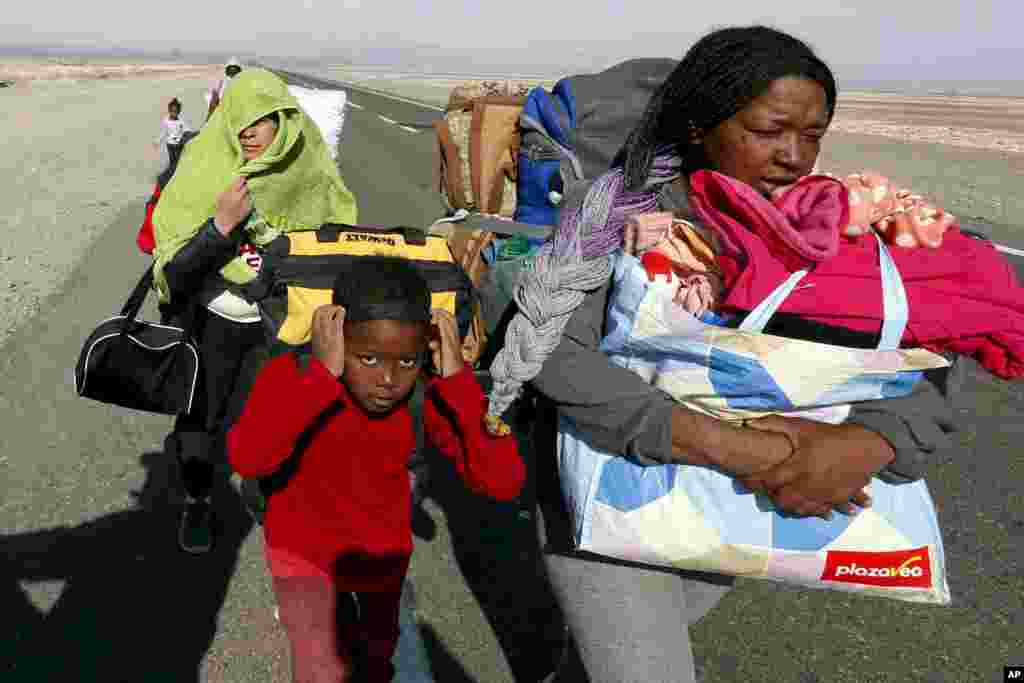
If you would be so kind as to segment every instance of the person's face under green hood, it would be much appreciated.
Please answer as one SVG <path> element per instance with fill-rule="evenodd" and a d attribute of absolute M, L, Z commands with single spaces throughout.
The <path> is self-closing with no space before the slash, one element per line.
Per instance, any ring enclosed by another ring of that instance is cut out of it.
<path fill-rule="evenodd" d="M 278 131 L 278 122 L 274 114 L 260 119 L 240 133 L 239 138 L 243 158 L 247 161 L 251 161 L 261 156 L 275 139 Z"/>
<path fill-rule="evenodd" d="M 221 106 L 225 124 L 230 134 L 237 138 L 242 159 L 246 162 L 255 160 L 265 153 L 279 136 L 286 137 L 274 146 L 275 153 L 285 153 L 300 131 L 293 121 L 288 127 L 289 120 L 297 115 L 298 103 L 288 90 L 286 83 L 275 75 L 261 70 L 248 70 L 240 74 L 228 91 Z"/>

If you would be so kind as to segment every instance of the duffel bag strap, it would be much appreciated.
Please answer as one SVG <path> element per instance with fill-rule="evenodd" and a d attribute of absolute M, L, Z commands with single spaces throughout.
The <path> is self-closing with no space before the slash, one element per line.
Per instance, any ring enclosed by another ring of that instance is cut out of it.
<path fill-rule="evenodd" d="M 485 214 L 466 213 L 465 215 L 448 219 L 444 222 L 460 223 L 469 229 L 477 229 L 486 230 L 501 235 L 523 235 L 528 237 L 543 238 L 551 237 L 555 227 L 523 223 Z"/>
<path fill-rule="evenodd" d="M 120 315 L 128 319 L 134 320 L 138 313 L 153 284 L 153 272 L 152 267 L 147 267 L 122 309 Z"/>
<path fill-rule="evenodd" d="M 137 322 L 138 315 L 145 300 L 152 288 L 154 276 L 152 266 L 146 268 L 140 279 L 129 296 L 120 313 L 124 319 L 121 324 L 122 333 L 130 331 Z M 197 297 L 193 297 L 180 311 L 181 327 L 186 341 L 193 341 L 193 333 L 198 320 L 198 305 Z"/>

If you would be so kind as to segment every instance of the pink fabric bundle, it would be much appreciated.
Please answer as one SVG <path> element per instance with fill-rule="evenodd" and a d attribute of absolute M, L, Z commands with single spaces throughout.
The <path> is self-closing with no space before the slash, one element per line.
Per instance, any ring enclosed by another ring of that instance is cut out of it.
<path fill-rule="evenodd" d="M 849 222 L 846 189 L 837 179 L 810 175 L 794 185 L 788 192 L 770 201 L 742 182 L 711 171 L 698 171 L 690 176 L 690 203 L 696 215 L 718 240 L 718 261 L 727 291 L 719 306 L 724 311 L 751 311 L 795 270 L 814 266 L 802 285 L 791 293 L 779 310 L 828 324 L 876 334 L 883 319 L 878 246 L 873 234 L 838 239 Z M 969 237 L 956 228 L 948 228 L 938 249 L 889 249 L 907 292 L 910 317 L 903 339 L 903 347 L 924 347 L 934 351 L 947 350 L 976 358 L 987 370 L 1004 379 L 1024 376 L 1024 293 L 1010 264 L 989 243 Z"/>
<path fill-rule="evenodd" d="M 713 211 L 715 218 L 713 227 L 720 242 L 720 255 L 735 258 L 741 253 L 744 236 L 749 233 L 756 235 L 766 244 L 771 253 L 792 272 L 831 259 L 839 252 L 840 228 L 849 224 L 849 205 L 847 189 L 839 180 L 828 176 L 816 175 L 805 176 L 770 201 L 750 186 L 713 171 L 702 170 L 690 175 L 691 194 L 695 192 L 698 202 L 695 208 L 703 204 L 705 212 Z"/>

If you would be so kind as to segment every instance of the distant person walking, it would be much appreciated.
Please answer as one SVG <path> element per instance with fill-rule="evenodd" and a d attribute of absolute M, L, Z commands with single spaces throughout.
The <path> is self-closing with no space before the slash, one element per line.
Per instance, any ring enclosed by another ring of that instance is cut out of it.
<path fill-rule="evenodd" d="M 208 106 L 207 121 L 211 117 L 223 99 L 227 89 L 231 82 L 242 72 L 242 66 L 240 62 L 236 57 L 232 57 L 225 65 L 225 76 L 216 83 L 210 90 L 208 94 Z"/>
<path fill-rule="evenodd" d="M 187 129 L 182 136 L 177 155 L 168 155 L 167 164 L 157 177 L 152 193 L 145 206 L 146 210 L 144 221 L 139 230 L 136 240 L 137 245 L 144 254 L 152 255 L 155 247 L 155 239 L 152 219 L 163 188 L 168 184 L 173 176 L 181 157 L 184 148 L 194 137 L 198 135 L 198 131 Z"/>
<path fill-rule="evenodd" d="M 187 133 L 193 130 L 187 120 L 182 117 L 182 106 L 180 100 L 174 98 L 168 104 L 167 117 L 162 120 L 161 133 L 156 143 L 158 147 L 162 144 L 166 146 L 168 157 L 168 166 L 172 168 L 176 166 L 185 142 L 184 138 Z"/>

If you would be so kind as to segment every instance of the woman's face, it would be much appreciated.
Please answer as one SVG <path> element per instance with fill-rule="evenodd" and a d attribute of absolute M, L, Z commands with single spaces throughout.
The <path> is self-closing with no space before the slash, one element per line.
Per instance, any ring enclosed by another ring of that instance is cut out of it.
<path fill-rule="evenodd" d="M 239 138 L 241 144 L 243 157 L 247 162 L 256 159 L 266 150 L 276 137 L 278 125 L 276 120 L 271 117 L 266 117 L 259 120 L 241 132 Z"/>
<path fill-rule="evenodd" d="M 700 141 L 710 169 L 739 180 L 751 186 L 767 197 L 775 190 L 795 182 L 799 177 L 809 174 L 815 165 L 828 124 L 827 100 L 824 88 L 816 82 L 798 77 L 785 77 L 772 82 L 768 90 L 730 118 L 703 135 Z"/>

